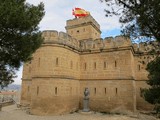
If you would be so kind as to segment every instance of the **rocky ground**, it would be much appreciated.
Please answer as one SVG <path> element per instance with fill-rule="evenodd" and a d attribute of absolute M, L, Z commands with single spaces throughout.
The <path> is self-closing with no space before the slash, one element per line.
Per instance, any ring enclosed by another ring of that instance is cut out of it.
<path fill-rule="evenodd" d="M 12 106 L 3 107 L 2 110 L 1 112 L 0 110 L 0 120 L 160 120 L 160 119 L 156 119 L 155 117 L 142 114 L 138 114 L 122 115 L 107 114 L 91 112 L 90 114 L 86 114 L 79 112 L 81 113 L 76 113 L 64 115 L 58 116 L 40 116 L 30 115 L 26 113 L 26 110 L 23 110 L 18 108 L 14 105 L 10 105 Z"/>

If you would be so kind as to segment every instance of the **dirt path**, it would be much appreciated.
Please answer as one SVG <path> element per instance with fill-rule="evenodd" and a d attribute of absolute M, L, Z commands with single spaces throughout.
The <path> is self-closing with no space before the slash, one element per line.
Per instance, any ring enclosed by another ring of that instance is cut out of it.
<path fill-rule="evenodd" d="M 143 115 L 135 115 L 131 116 L 119 115 L 111 115 L 99 113 L 86 114 L 76 113 L 64 115 L 58 116 L 39 116 L 26 114 L 26 111 L 24 110 L 19 109 L 14 105 L 10 105 L 12 106 L 3 107 L 1 112 L 0 113 L 0 120 L 160 120 L 160 119 L 157 119 L 151 116 Z"/>

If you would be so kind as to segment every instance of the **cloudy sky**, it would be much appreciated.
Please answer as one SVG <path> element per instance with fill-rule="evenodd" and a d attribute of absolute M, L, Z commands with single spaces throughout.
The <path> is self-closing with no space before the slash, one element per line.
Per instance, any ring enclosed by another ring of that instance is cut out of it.
<path fill-rule="evenodd" d="M 118 21 L 118 18 L 114 17 L 110 18 L 107 18 L 106 19 L 104 10 L 107 6 L 106 7 L 105 3 L 102 3 L 98 0 L 25 0 L 29 3 L 36 5 L 40 3 L 41 2 L 43 2 L 45 6 L 45 15 L 41 22 L 40 23 L 39 28 L 40 26 L 40 30 L 53 30 L 64 31 L 65 33 L 66 20 L 71 19 L 75 18 L 74 17 L 72 14 L 72 9 L 76 7 L 79 7 L 84 9 L 90 12 L 90 13 L 100 25 L 101 27 L 102 34 L 101 35 L 102 38 L 111 36 L 115 36 L 120 34 L 120 25 Z M 21 84 L 22 70 L 22 66 L 17 74 L 18 78 L 16 78 L 14 83 L 17 84 Z"/>

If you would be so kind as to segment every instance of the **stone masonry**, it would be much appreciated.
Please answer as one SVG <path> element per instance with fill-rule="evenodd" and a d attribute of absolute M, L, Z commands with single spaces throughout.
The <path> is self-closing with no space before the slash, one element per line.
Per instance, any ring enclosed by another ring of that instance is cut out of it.
<path fill-rule="evenodd" d="M 82 109 L 83 99 L 84 95 L 83 95 L 85 88 L 89 88 L 90 94 L 90 101 L 89 106 L 91 110 L 105 112 L 110 112 L 116 110 L 116 109 L 133 111 L 140 110 L 149 110 L 153 108 L 149 103 L 145 102 L 140 92 L 142 88 L 146 88 L 148 87 L 146 83 L 148 73 L 145 69 L 148 62 L 154 59 L 155 55 L 150 55 L 148 52 L 152 47 L 143 43 L 137 44 L 132 44 L 130 39 L 122 36 L 112 37 L 108 37 L 104 39 L 100 38 L 101 31 L 100 30 L 100 26 L 92 16 L 91 16 L 69 20 L 67 22 L 66 29 L 67 33 L 54 31 L 44 31 L 42 35 L 44 39 L 43 45 L 34 53 L 32 61 L 24 64 L 22 83 L 21 104 L 30 106 L 30 113 L 40 115 L 51 115 L 67 113 Z"/>

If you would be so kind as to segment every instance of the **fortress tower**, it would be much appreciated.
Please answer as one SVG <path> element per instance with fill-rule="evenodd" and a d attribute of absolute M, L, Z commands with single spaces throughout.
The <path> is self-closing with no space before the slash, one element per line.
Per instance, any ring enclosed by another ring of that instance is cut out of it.
<path fill-rule="evenodd" d="M 67 21 L 66 29 L 67 33 L 54 31 L 55 30 L 48 31 L 44 31 L 42 35 L 44 38 L 44 43 L 33 55 L 33 59 L 29 62 L 24 64 L 22 81 L 21 104 L 25 106 L 29 106 L 31 114 L 44 115 L 62 114 L 76 111 L 77 110 L 82 109 L 83 103 L 83 93 L 86 87 L 90 92 L 90 110 L 105 112 L 118 111 L 126 111 L 124 110 L 136 111 L 136 109 L 140 109 L 147 110 L 153 107 L 143 100 L 140 93 L 141 89 L 148 87 L 146 83 L 147 77 L 147 73 L 145 69 L 147 62 L 155 58 L 147 52 L 151 47 L 142 43 L 139 45 L 131 43 L 130 39 L 122 36 L 118 36 L 114 38 L 110 37 L 103 39 L 99 38 L 101 33 L 99 24 L 98 24 L 91 15 L 83 18 L 72 19 Z"/>
<path fill-rule="evenodd" d="M 67 24 L 66 28 L 67 34 L 68 34 L 74 38 L 76 38 L 78 40 L 85 40 L 89 39 L 93 40 L 101 38 L 100 37 L 101 32 L 100 30 L 100 26 L 95 20 L 92 16 L 89 15 L 89 16 L 76 19 L 76 18 L 72 20 L 67 20 Z"/>

